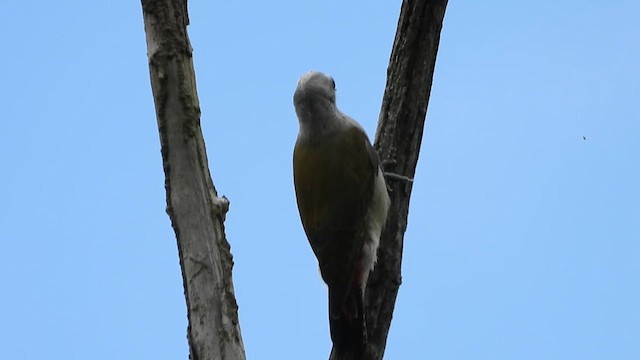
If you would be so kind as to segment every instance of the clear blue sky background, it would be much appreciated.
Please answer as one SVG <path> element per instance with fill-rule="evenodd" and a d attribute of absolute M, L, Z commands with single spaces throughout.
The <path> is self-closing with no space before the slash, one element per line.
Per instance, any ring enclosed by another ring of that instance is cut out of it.
<path fill-rule="evenodd" d="M 403 277 L 385 359 L 582 359 L 640 359 L 640 169 L 640 2 L 547 1 L 451 1 L 447 10 L 405 241 Z M 1 5 L 0 155 L 3 204 L 0 208 L 0 359 L 187 359 L 186 314 L 176 243 L 165 209 L 164 179 L 148 70 L 140 1 L 36 1 L 2 1 Z M 299 222 L 292 185 L 291 153 L 298 127 L 291 99 L 299 75 L 312 68 L 334 75 L 338 85 L 338 105 L 374 134 L 401 1 L 262 1 L 244 2 L 191 0 L 191 36 L 211 172 L 219 193 L 232 201 L 226 229 L 235 259 L 234 280 L 248 359 L 327 359 L 329 348 L 325 290 Z"/>

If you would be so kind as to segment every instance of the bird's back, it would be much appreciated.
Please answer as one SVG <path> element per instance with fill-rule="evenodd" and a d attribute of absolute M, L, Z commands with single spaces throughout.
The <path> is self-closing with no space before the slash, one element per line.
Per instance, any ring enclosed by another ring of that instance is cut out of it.
<path fill-rule="evenodd" d="M 299 138 L 294 149 L 294 181 L 298 206 L 304 229 L 315 254 L 318 259 L 323 278 L 328 284 L 343 281 L 344 273 L 351 273 L 353 269 L 344 268 L 354 263 L 354 255 L 358 254 L 363 245 L 363 221 L 370 202 L 377 167 L 372 161 L 367 147 L 370 141 L 359 127 L 353 126 L 346 130 L 327 135 L 327 139 L 320 141 Z"/>

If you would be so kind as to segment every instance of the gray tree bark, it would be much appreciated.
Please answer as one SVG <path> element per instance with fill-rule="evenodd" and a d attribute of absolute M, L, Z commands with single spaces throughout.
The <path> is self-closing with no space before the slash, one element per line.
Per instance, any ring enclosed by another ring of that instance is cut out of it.
<path fill-rule="evenodd" d="M 186 0 L 142 0 L 151 82 L 157 116 L 165 178 L 167 209 L 177 240 L 188 314 L 188 338 L 191 360 L 244 360 L 245 354 L 240 329 L 232 279 L 233 260 L 224 230 L 224 220 L 229 204 L 225 197 L 219 199 L 209 172 L 206 151 L 200 124 L 200 110 L 192 58 L 192 50 L 186 30 L 188 20 Z"/>
<path fill-rule="evenodd" d="M 369 279 L 365 295 L 365 310 L 367 321 L 368 345 L 364 360 L 379 360 L 383 357 L 398 290 L 401 283 L 401 266 L 404 234 L 406 229 L 409 205 L 413 182 L 408 180 L 414 177 L 420 149 L 442 25 L 448 0 L 404 0 L 402 6 L 396 34 L 387 72 L 387 81 L 375 141 L 375 146 L 387 172 L 405 177 L 387 177 L 391 200 L 391 207 L 378 252 L 378 262 Z"/>
<path fill-rule="evenodd" d="M 224 220 L 229 204 L 226 199 L 218 197 L 209 172 L 205 146 L 200 126 L 200 111 L 192 59 L 192 51 L 186 29 L 188 21 L 186 0 L 142 0 L 150 73 L 161 143 L 168 211 L 177 239 L 189 320 L 188 336 L 191 360 L 246 359 L 240 331 L 232 279 L 233 262 L 224 231 Z M 399 175 L 388 178 L 392 204 L 386 228 L 382 236 L 377 265 L 369 280 L 365 301 L 369 341 L 365 360 L 382 359 L 401 278 L 401 264 L 404 233 L 406 229 L 409 203 L 415 171 L 419 153 L 441 29 L 447 0 L 404 0 L 388 69 L 387 81 L 375 144 L 387 172 Z"/>

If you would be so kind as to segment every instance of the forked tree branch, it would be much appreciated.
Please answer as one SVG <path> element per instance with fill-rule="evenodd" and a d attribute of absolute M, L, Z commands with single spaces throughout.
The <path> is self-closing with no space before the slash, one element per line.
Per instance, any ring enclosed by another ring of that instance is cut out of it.
<path fill-rule="evenodd" d="M 188 22 L 186 0 L 142 0 L 151 79 L 161 143 L 167 201 L 167 208 L 177 239 L 189 320 L 188 336 L 191 360 L 223 359 L 228 360 L 243 360 L 245 356 L 239 325 L 231 271 L 233 263 L 224 232 L 224 216 L 229 207 L 226 199 L 218 197 L 210 175 L 205 147 L 200 125 L 200 110 L 197 95 L 191 48 L 186 29 Z M 401 277 L 400 273 L 403 238 L 407 223 L 409 200 L 413 183 L 407 180 L 413 178 L 418 158 L 441 28 L 447 0 L 404 0 L 388 71 L 388 77 L 376 139 L 376 147 L 385 166 L 385 171 L 399 176 L 388 176 L 392 202 L 390 214 L 381 242 L 376 268 L 370 278 L 366 298 L 369 343 L 365 359 L 382 359 Z"/>

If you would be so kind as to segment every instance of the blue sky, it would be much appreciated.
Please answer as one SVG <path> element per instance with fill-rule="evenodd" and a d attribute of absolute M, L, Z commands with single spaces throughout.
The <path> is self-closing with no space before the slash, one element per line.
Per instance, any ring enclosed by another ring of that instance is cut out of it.
<path fill-rule="evenodd" d="M 446 14 L 405 241 L 403 277 L 385 359 L 640 359 L 640 230 L 638 225 L 640 212 L 640 100 L 640 5 L 635 1 L 566 1 L 526 2 L 502 1 L 451 1 Z M 164 182 L 139 1 L 88 2 L 82 1 L 0 3 L 3 77 L 0 86 L 0 157 L 4 170 L 0 182 L 5 204 L 0 209 L 0 240 L 2 244 L 0 314 L 0 359 L 187 359 L 186 313 L 175 239 L 165 210 Z M 291 99 L 298 76 L 310 69 L 325 71 L 337 80 L 339 108 L 361 122 L 373 137 L 401 2 L 322 1 L 215 2 L 191 0 L 191 36 L 210 167 L 218 191 L 232 202 L 226 225 L 235 261 L 234 278 L 244 341 L 249 359 L 327 359 L 330 346 L 326 310 L 326 292 L 299 222 L 292 185 L 291 154 L 298 127 Z"/>

